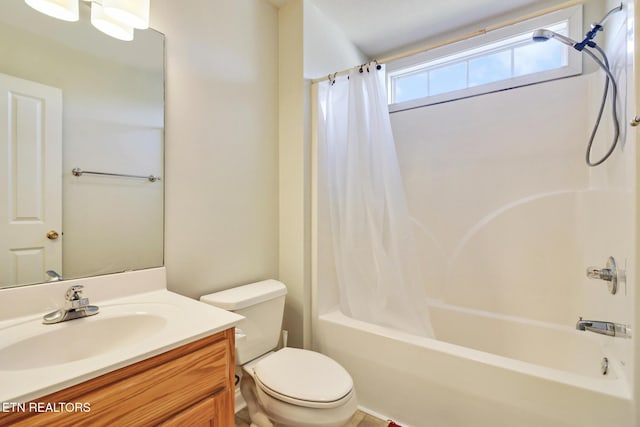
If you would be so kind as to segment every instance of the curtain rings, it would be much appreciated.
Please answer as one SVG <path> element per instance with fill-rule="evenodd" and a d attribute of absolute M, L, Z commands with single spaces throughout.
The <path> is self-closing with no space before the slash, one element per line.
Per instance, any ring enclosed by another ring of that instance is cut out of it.
<path fill-rule="evenodd" d="M 332 77 L 332 75 L 330 74 L 328 74 L 328 80 L 330 85 L 333 86 L 335 84 L 335 80 L 338 73 L 339 72 L 335 72 Z"/>
<path fill-rule="evenodd" d="M 361 75 L 364 71 L 366 67 L 366 72 L 370 72 L 370 68 L 374 63 L 375 65 L 376 70 L 381 70 L 382 66 L 380 65 L 376 59 L 373 60 L 367 63 L 360 65 L 358 70 Z"/>

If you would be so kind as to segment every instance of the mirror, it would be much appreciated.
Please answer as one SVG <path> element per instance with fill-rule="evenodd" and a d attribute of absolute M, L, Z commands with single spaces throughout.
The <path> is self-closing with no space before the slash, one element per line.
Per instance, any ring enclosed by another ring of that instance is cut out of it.
<path fill-rule="evenodd" d="M 114 40 L 90 25 L 90 9 L 87 3 L 80 2 L 81 17 L 79 22 L 65 22 L 48 17 L 32 9 L 22 0 L 0 2 L 0 288 L 40 283 L 60 278 L 69 279 L 162 266 L 163 260 L 164 66 L 164 36 L 153 30 L 135 31 L 134 42 Z M 79 176 L 72 174 L 73 168 L 104 173 L 144 176 L 140 178 L 85 173 Z M 160 180 L 144 179 L 148 175 L 160 176 Z"/>

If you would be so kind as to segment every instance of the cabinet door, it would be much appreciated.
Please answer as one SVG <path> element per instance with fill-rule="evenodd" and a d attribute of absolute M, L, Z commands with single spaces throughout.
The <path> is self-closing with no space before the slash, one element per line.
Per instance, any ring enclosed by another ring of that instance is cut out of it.
<path fill-rule="evenodd" d="M 228 391 L 225 391 L 204 400 L 196 404 L 163 423 L 160 427 L 181 427 L 185 426 L 194 427 L 226 427 L 233 426 L 235 422 L 233 406 L 230 406 L 233 394 Z"/>
<path fill-rule="evenodd" d="M 40 413 L 18 412 L 0 412 L 0 426 L 49 427 L 64 427 L 80 425 L 105 426 L 159 426 L 164 422 L 173 426 L 206 426 L 229 427 L 234 425 L 234 362 L 234 333 L 233 328 L 183 346 L 38 399 L 37 402 L 90 402 L 90 412 L 44 412 Z"/>
<path fill-rule="evenodd" d="M 197 427 L 210 427 L 223 426 L 216 419 L 217 412 L 215 398 L 211 397 L 204 400 L 196 404 L 170 419 L 160 425 L 163 427 L 180 427 L 184 426 Z"/>

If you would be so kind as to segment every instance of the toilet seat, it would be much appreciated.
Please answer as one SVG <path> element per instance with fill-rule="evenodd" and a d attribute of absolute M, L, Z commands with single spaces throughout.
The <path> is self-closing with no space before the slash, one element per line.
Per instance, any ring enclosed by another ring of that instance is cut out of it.
<path fill-rule="evenodd" d="M 255 382 L 265 393 L 278 400 L 295 405 L 310 408 L 332 408 L 340 406 L 350 399 L 353 393 L 353 382 L 347 371 L 339 364 L 327 356 L 311 351 L 286 347 L 259 361 L 253 368 Z"/>

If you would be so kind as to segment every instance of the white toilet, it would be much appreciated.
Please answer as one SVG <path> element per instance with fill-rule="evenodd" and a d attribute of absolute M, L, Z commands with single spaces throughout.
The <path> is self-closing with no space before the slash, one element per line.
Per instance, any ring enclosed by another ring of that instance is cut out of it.
<path fill-rule="evenodd" d="M 317 352 L 286 347 L 274 352 L 280 336 L 286 291 L 285 285 L 275 280 L 267 280 L 202 296 L 201 301 L 245 316 L 236 329 L 236 362 L 244 372 L 241 383 L 241 393 L 248 407 L 253 426 L 260 427 L 282 426 L 287 427 L 343 427 L 356 411 L 357 401 L 351 377 L 345 369 L 332 359 Z"/>

